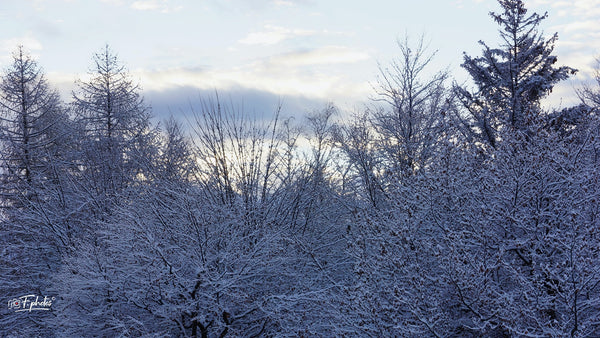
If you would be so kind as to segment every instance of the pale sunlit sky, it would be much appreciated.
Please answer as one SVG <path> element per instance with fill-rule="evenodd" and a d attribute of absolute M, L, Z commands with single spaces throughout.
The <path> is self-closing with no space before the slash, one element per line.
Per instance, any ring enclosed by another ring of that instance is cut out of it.
<path fill-rule="evenodd" d="M 384 65 L 398 54 L 397 40 L 407 34 L 415 42 L 423 33 L 431 51 L 439 50 L 430 70 L 449 68 L 458 81 L 465 81 L 466 75 L 460 67 L 463 51 L 474 56 L 480 54 L 479 39 L 495 47 L 498 41 L 498 27 L 488 15 L 489 11 L 500 11 L 496 0 L 425 0 L 421 1 L 389 0 L 352 1 L 346 0 L 49 0 L 1 0 L 0 5 L 0 67 L 6 68 L 17 45 L 22 44 L 34 55 L 52 84 L 59 89 L 64 99 L 68 101 L 74 80 L 83 77 L 92 64 L 92 55 L 108 43 L 143 89 L 146 101 L 154 107 L 155 115 L 165 116 L 167 111 L 178 112 L 203 95 L 216 91 L 243 101 L 247 109 L 266 110 L 281 100 L 287 113 L 294 114 L 317 109 L 329 100 L 346 110 L 358 110 L 372 96 L 379 63 Z M 600 56 L 600 0 L 525 0 L 528 10 L 550 15 L 541 26 L 546 36 L 558 32 L 560 40 L 555 51 L 560 63 L 581 69 L 577 78 L 564 84 L 553 93 L 553 101 L 567 104 L 573 101 L 573 87 L 591 78 L 596 56 Z"/>

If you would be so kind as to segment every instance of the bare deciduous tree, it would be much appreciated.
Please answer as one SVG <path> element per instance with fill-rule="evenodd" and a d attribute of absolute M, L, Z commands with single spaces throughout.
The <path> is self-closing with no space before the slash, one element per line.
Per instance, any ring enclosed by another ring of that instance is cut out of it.
<path fill-rule="evenodd" d="M 377 99 L 385 102 L 390 106 L 377 111 L 373 117 L 373 125 L 381 136 L 386 164 L 391 171 L 395 171 L 401 175 L 409 175 L 427 166 L 436 153 L 436 147 L 448 128 L 446 116 L 448 93 L 445 87 L 445 82 L 449 76 L 447 71 L 438 72 L 428 76 L 428 67 L 436 53 L 428 54 L 423 36 L 413 48 L 406 36 L 404 41 L 398 42 L 400 56 L 387 67 L 380 67 L 380 76 L 375 90 L 378 95 Z"/>

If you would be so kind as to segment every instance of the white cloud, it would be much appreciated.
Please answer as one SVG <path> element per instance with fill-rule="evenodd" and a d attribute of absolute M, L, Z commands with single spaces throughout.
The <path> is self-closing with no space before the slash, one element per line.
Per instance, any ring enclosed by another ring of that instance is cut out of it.
<path fill-rule="evenodd" d="M 454 0 L 453 3 L 454 6 L 458 8 L 464 8 L 465 6 L 465 1 L 467 0 Z M 471 0 L 474 2 L 480 4 L 478 3 L 482 3 L 486 0 Z"/>
<path fill-rule="evenodd" d="M 110 5 L 117 6 L 121 6 L 128 5 L 132 9 L 142 11 L 158 11 L 164 13 L 169 13 L 173 12 L 178 11 L 184 7 L 180 5 L 176 6 L 177 5 L 172 4 L 173 0 L 100 0 L 101 2 L 106 3 Z"/>
<path fill-rule="evenodd" d="M 266 30 L 259 32 L 254 32 L 249 34 L 243 39 L 239 40 L 240 43 L 250 45 L 273 45 L 281 42 L 288 39 L 301 36 L 308 36 L 316 34 L 316 32 L 311 30 L 293 29 L 286 28 L 278 26 L 269 25 L 265 25 L 264 28 Z"/>
<path fill-rule="evenodd" d="M 271 58 L 269 64 L 278 66 L 289 67 L 308 66 L 330 64 L 352 63 L 369 59 L 369 54 L 363 51 L 354 50 L 347 47 L 339 46 L 328 46 L 326 47 L 304 51 L 288 53 Z"/>
<path fill-rule="evenodd" d="M 553 30 L 557 30 L 563 33 L 571 33 L 579 31 L 590 32 L 597 31 L 597 27 L 598 23 L 596 20 L 580 20 L 565 24 L 553 26 Z"/>
<path fill-rule="evenodd" d="M 580 87 L 582 83 L 590 82 L 597 66 L 596 58 L 600 52 L 600 27 L 597 20 L 600 15 L 600 2 L 596 0 L 531 0 L 527 3 L 533 11 L 540 13 L 549 12 L 549 17 L 545 22 L 547 28 L 542 28 L 549 33 L 558 32 L 559 37 L 554 54 L 558 56 L 560 65 L 567 65 L 578 69 L 579 73 L 568 81 L 559 84 L 554 92 L 550 101 L 554 104 L 560 104 L 564 106 L 577 103 L 576 97 L 573 93 L 575 89 Z M 565 101 L 561 103 L 563 97 Z"/>
<path fill-rule="evenodd" d="M 122 0 L 100 0 L 101 2 L 110 4 L 111 5 L 119 6 L 123 5 L 124 1 Z"/>
<path fill-rule="evenodd" d="M 45 75 L 52 87 L 58 91 L 61 97 L 61 99 L 68 103 L 72 101 L 72 93 L 76 86 L 75 84 L 77 80 L 87 81 L 91 77 L 87 74 L 65 73 L 57 72 L 47 72 Z"/>
<path fill-rule="evenodd" d="M 12 53 L 16 50 L 18 46 L 23 46 L 26 52 L 30 53 L 33 58 L 36 59 L 40 56 L 36 53 L 43 50 L 43 46 L 41 42 L 35 38 L 29 35 L 2 40 L 0 42 L 0 65 L 5 65 L 11 62 L 12 58 Z"/>
<path fill-rule="evenodd" d="M 167 13 L 177 11 L 183 8 L 180 6 L 175 6 L 171 4 L 169 0 L 139 0 L 132 3 L 130 7 L 133 9 L 143 11 L 159 11 L 163 13 Z"/>
<path fill-rule="evenodd" d="M 549 7 L 558 11 L 562 15 L 567 15 L 574 18 L 587 19 L 597 18 L 600 14 L 600 3 L 596 0 L 574 0 L 568 1 L 546 0 L 532 0 L 527 4 L 532 7 L 537 7 L 537 9 L 541 9 Z"/>
<path fill-rule="evenodd" d="M 38 51 L 43 49 L 43 46 L 41 42 L 32 36 L 26 35 L 27 36 L 13 38 L 0 41 L 0 48 L 5 51 L 13 50 L 20 45 L 29 51 Z"/>
<path fill-rule="evenodd" d="M 277 6 L 283 6 L 290 7 L 294 6 L 294 3 L 292 1 L 286 0 L 274 0 L 273 3 L 274 4 Z"/>
<path fill-rule="evenodd" d="M 555 25 L 550 28 L 551 32 L 558 32 L 559 38 L 555 52 L 562 64 L 564 64 L 580 69 L 576 79 L 583 80 L 591 78 L 597 65 L 595 59 L 599 56 L 600 50 L 600 26 L 598 26 L 597 17 L 600 16 L 600 3 L 589 3 L 590 7 L 584 10 L 582 6 L 589 2 L 574 0 L 574 7 L 565 7 L 565 11 L 569 11 L 568 18 L 577 18 L 579 19 Z"/>
<path fill-rule="evenodd" d="M 135 1 L 131 6 L 131 8 L 144 11 L 145 10 L 156 10 L 160 8 L 161 4 L 157 1 Z"/>

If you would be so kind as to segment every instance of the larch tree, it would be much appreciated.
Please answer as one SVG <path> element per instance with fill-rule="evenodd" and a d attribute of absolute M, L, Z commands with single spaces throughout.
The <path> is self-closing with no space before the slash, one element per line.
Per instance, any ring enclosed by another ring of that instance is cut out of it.
<path fill-rule="evenodd" d="M 94 63 L 90 73 L 91 78 L 88 82 L 78 81 L 78 89 L 73 93 L 75 113 L 85 132 L 85 138 L 83 146 L 84 172 L 92 186 L 91 187 L 100 198 L 114 198 L 116 194 L 137 179 L 143 178 L 144 169 L 149 166 L 148 160 L 152 158 L 152 138 L 154 133 L 150 125 L 150 113 L 141 96 L 139 86 L 133 83 L 127 71 L 109 47 L 105 46 L 102 51 L 94 55 Z"/>
<path fill-rule="evenodd" d="M 95 54 L 89 80 L 77 82 L 78 87 L 74 93 L 72 107 L 78 128 L 78 158 L 76 164 L 77 172 L 68 183 L 72 185 L 75 192 L 71 202 L 75 207 L 69 216 L 79 224 L 77 239 L 70 254 L 64 258 L 60 268 L 53 276 L 53 286 L 60 303 L 66 306 L 80 307 L 86 305 L 93 306 L 105 312 L 95 317 L 84 308 L 75 318 L 54 317 L 55 324 L 68 328 L 62 320 L 86 327 L 91 327 L 89 320 L 99 321 L 108 329 L 117 324 L 109 321 L 116 320 L 111 314 L 118 313 L 122 294 L 113 288 L 120 281 L 113 273 L 114 264 L 126 266 L 124 262 L 115 258 L 105 261 L 106 254 L 115 250 L 124 250 L 131 256 L 132 247 L 122 247 L 115 241 L 106 241 L 121 234 L 125 223 L 120 212 L 123 208 L 142 202 L 152 178 L 159 176 L 152 173 L 159 152 L 155 131 L 151 125 L 149 108 L 144 104 L 139 87 L 133 83 L 127 71 L 107 45 L 101 52 Z M 94 302 L 84 304 L 79 297 L 95 297 Z M 73 313 L 61 308 L 62 314 Z M 85 285 L 92 289 L 81 289 Z"/>
<path fill-rule="evenodd" d="M 193 153 L 191 143 L 184 134 L 184 126 L 171 115 L 164 123 L 164 131 L 162 134 L 162 140 L 159 154 L 154 172 L 154 178 L 156 181 L 179 182 L 185 182 L 191 179 L 197 169 L 194 164 Z"/>
<path fill-rule="evenodd" d="M 21 46 L 13 55 L 12 63 L 3 74 L 0 84 L 0 205 L 2 210 L 0 218 L 0 236 L 4 242 L 4 249 L 0 251 L 0 292 L 7 297 L 18 297 L 34 292 L 39 295 L 46 295 L 50 282 L 50 275 L 60 263 L 62 254 L 68 245 L 69 230 L 63 219 L 64 212 L 60 201 L 65 201 L 64 191 L 60 186 L 62 175 L 66 168 L 64 155 L 68 148 L 65 133 L 68 120 L 62 108 L 58 93 L 50 87 L 39 65 Z M 8 331 L 14 330 L 26 335 L 37 336 L 45 331 L 45 317 L 37 314 L 30 316 L 17 316 L 5 312 L 9 309 L 4 308 L 0 321 L 0 326 Z"/>
<path fill-rule="evenodd" d="M 49 175 L 47 171 L 48 154 L 59 141 L 59 134 L 55 126 L 62 119 L 59 96 L 57 92 L 50 88 L 38 64 L 24 51 L 22 46 L 13 55 L 13 62 L 3 77 L 0 86 L 0 136 L 3 148 L 2 155 L 2 171 L 3 195 L 8 194 L 28 198 L 35 194 L 35 184 L 39 184 L 41 180 Z"/>

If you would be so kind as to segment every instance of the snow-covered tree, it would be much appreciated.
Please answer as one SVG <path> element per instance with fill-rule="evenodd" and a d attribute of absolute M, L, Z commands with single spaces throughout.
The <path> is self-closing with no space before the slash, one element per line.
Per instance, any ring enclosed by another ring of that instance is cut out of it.
<path fill-rule="evenodd" d="M 114 221 L 99 224 L 99 235 L 95 243 L 82 243 L 79 253 L 68 260 L 55 281 L 56 287 L 62 290 L 58 312 L 59 332 L 63 335 L 75 335 L 90 334 L 102 336 L 137 335 L 195 336 L 199 337 L 257 335 L 273 325 L 262 309 L 270 292 L 276 288 L 277 256 L 272 250 L 277 250 L 277 232 L 268 233 L 264 227 L 249 228 L 244 221 L 244 210 L 233 206 L 216 204 L 209 200 L 200 187 L 163 181 L 158 185 L 139 191 L 136 198 L 129 203 L 117 207 L 113 213 Z"/>
<path fill-rule="evenodd" d="M 452 270 L 447 276 L 453 276 L 456 291 L 461 295 L 461 305 L 472 322 L 471 326 L 494 327 L 508 333 L 517 335 L 572 336 L 594 336 L 598 334 L 597 315 L 599 270 L 598 259 L 597 212 L 596 201 L 598 192 L 596 163 L 597 133 L 596 127 L 587 130 L 587 139 L 583 142 L 576 141 L 577 135 L 562 138 L 557 131 L 545 131 L 539 123 L 534 134 L 528 136 L 528 142 L 523 142 L 523 135 L 516 132 L 505 135 L 505 142 L 495 153 L 495 159 L 473 175 L 481 182 L 475 186 L 478 192 L 464 209 L 470 218 L 462 220 L 466 226 L 456 226 L 452 231 L 455 240 L 451 242 L 454 254 Z"/>
<path fill-rule="evenodd" d="M 348 165 L 344 175 L 347 185 L 371 204 L 374 208 L 383 208 L 389 192 L 397 182 L 426 169 L 435 161 L 441 143 L 453 133 L 450 110 L 452 103 L 452 97 L 444 85 L 449 75 L 445 70 L 429 75 L 430 71 L 429 67 L 435 53 L 429 54 L 422 37 L 413 48 L 407 36 L 404 41 L 399 41 L 400 56 L 388 66 L 380 66 L 380 75 L 374 88 L 377 95 L 374 99 L 376 106 L 355 117 L 350 122 L 337 126 L 334 131 L 334 138 L 337 148 L 343 155 Z"/>
<path fill-rule="evenodd" d="M 600 59 L 597 59 L 594 76 L 594 83 L 590 84 L 585 84 L 582 88 L 577 91 L 579 98 L 585 106 L 595 109 L 597 115 L 597 111 L 600 109 Z"/>
<path fill-rule="evenodd" d="M 151 130 L 149 109 L 144 103 L 140 93 L 140 88 L 130 80 L 128 72 L 109 47 L 105 46 L 102 51 L 94 55 L 94 63 L 90 73 L 91 78 L 87 81 L 78 81 L 78 88 L 73 95 L 74 100 L 73 107 L 85 134 L 82 146 L 83 167 L 90 189 L 95 195 L 96 202 L 108 208 L 107 202 L 133 181 L 144 178 L 144 170 L 148 167 L 155 153 L 153 148 L 155 131 Z"/>
<path fill-rule="evenodd" d="M 337 125 L 334 131 L 334 139 L 336 148 L 342 153 L 345 158 L 341 163 L 347 163 L 346 168 L 340 171 L 344 178 L 343 191 L 352 195 L 354 200 L 359 204 L 368 204 L 377 209 L 385 198 L 385 191 L 381 172 L 384 160 L 381 155 L 382 150 L 379 146 L 379 136 L 372 126 L 369 113 L 364 113 L 352 118 L 348 123 Z"/>
<path fill-rule="evenodd" d="M 149 108 L 143 103 L 139 87 L 130 80 L 127 72 L 107 45 L 102 52 L 95 54 L 93 67 L 88 82 L 79 81 L 72 106 L 76 121 L 77 148 L 75 152 L 75 170 L 62 184 L 70 192 L 67 218 L 76 228 L 73 244 L 53 278 L 53 289 L 64 304 L 72 305 L 83 311 L 75 318 L 55 317 L 55 324 L 65 328 L 66 332 L 72 332 L 65 322 L 92 324 L 93 320 L 100 320 L 105 330 L 95 331 L 108 334 L 115 323 L 117 310 L 121 304 L 116 304 L 121 294 L 111 287 L 119 283 L 118 276 L 112 275 L 111 265 L 104 261 L 106 255 L 117 249 L 133 254 L 130 247 L 126 249 L 106 239 L 115 237 L 126 223 L 120 208 L 136 203 L 142 203 L 146 187 L 150 181 L 164 176 L 158 163 L 158 141 L 150 123 Z M 84 303 L 79 297 L 98 296 L 93 302 Z M 93 292 L 81 289 L 82 285 L 90 285 L 96 288 Z M 107 311 L 97 316 L 88 313 L 103 310 Z M 72 291 L 61 294 L 65 287 Z M 61 313 L 75 313 L 62 309 Z M 119 261 L 126 268 L 125 262 Z M 75 303 L 69 301 L 77 299 Z"/>
<path fill-rule="evenodd" d="M 598 225 L 597 122 L 586 124 L 583 141 L 579 133 L 565 134 L 560 130 L 547 130 L 544 118 L 529 126 L 536 132 L 527 136 L 517 130 L 506 134 L 491 158 L 479 157 L 476 148 L 460 148 L 450 144 L 428 172 L 420 173 L 390 192 L 393 202 L 384 210 L 367 210 L 356 214 L 351 253 L 355 256 L 357 283 L 351 294 L 356 301 L 349 303 L 361 324 L 356 328 L 370 336 L 518 336 L 585 337 L 598 335 L 598 305 L 600 301 L 599 238 L 596 230 Z"/>
<path fill-rule="evenodd" d="M 152 174 L 156 175 L 152 179 L 170 181 L 186 181 L 192 179 L 196 168 L 192 150 L 191 143 L 184 134 L 184 126 L 172 116 L 164 123 L 164 131 L 160 147 L 160 153 L 157 159 L 156 168 Z"/>
<path fill-rule="evenodd" d="M 6 70 L 0 85 L 1 96 L 0 101 L 0 141 L 2 145 L 2 176 L 2 193 L 5 198 L 12 194 L 12 201 L 19 204 L 15 199 L 16 195 L 27 199 L 36 194 L 36 190 L 44 179 L 54 174 L 49 171 L 49 162 L 53 160 L 49 158 L 56 149 L 60 142 L 61 132 L 57 126 L 62 126 L 65 117 L 61 110 L 59 97 L 56 91 L 51 89 L 37 63 L 24 51 L 22 46 L 13 54 L 13 62 L 10 68 Z"/>
<path fill-rule="evenodd" d="M 384 208 L 358 210 L 353 216 L 349 254 L 354 258 L 355 285 L 348 289 L 350 302 L 346 305 L 354 319 L 352 326 L 363 336 L 451 337 L 461 335 L 459 318 L 453 317 L 453 296 L 450 285 L 445 281 L 446 270 L 444 261 L 450 254 L 446 241 L 448 223 L 458 220 L 465 202 L 472 191 L 467 184 L 471 176 L 469 171 L 470 153 L 459 151 L 451 144 L 440 146 L 435 166 L 410 176 L 388 188 L 389 201 Z"/>
<path fill-rule="evenodd" d="M 541 113 L 540 100 L 550 93 L 554 85 L 575 73 L 575 69 L 564 66 L 556 67 L 557 57 L 552 54 L 557 37 L 557 33 L 546 40 L 538 30 L 539 25 L 548 16 L 535 13 L 529 15 L 523 0 L 498 0 L 503 12 L 499 14 L 492 12 L 491 16 L 500 27 L 501 46 L 493 48 L 482 42 L 483 55 L 479 57 L 472 57 L 465 54 L 462 66 L 468 73 L 476 87 L 474 92 L 456 85 L 454 89 L 466 112 L 458 114 L 464 119 L 464 131 L 474 137 L 476 141 L 495 147 L 502 138 L 501 134 L 503 127 L 508 126 L 527 131 L 527 124 Z"/>
<path fill-rule="evenodd" d="M 279 190 L 277 188 L 283 183 L 279 174 L 281 163 L 278 150 L 281 145 L 278 135 L 279 108 L 276 109 L 273 119 L 267 122 L 253 118 L 242 110 L 220 102 L 218 97 L 203 100 L 201 110 L 195 116 L 195 123 L 192 127 L 194 135 L 193 140 L 196 145 L 196 153 L 199 163 L 199 181 L 206 186 L 206 192 L 212 195 L 213 201 L 227 205 L 239 205 L 245 210 L 249 225 L 264 218 L 274 217 L 274 205 L 271 200 Z"/>
<path fill-rule="evenodd" d="M 269 335 L 296 336 L 305 333 L 315 334 L 340 332 L 339 311 L 333 296 L 340 286 L 349 265 L 344 262 L 343 214 L 337 206 L 326 201 L 336 197 L 326 178 L 325 130 L 319 127 L 330 125 L 326 118 L 314 126 L 322 134 L 321 154 L 309 170 L 309 165 L 292 170 L 284 164 L 289 161 L 274 123 L 267 126 L 249 121 L 245 115 L 231 115 L 232 111 L 209 105 L 198 117 L 196 147 L 190 150 L 205 157 L 180 157 L 185 152 L 177 151 L 169 158 L 177 159 L 177 166 L 196 165 L 198 174 L 188 180 L 162 178 L 163 167 L 158 167 L 157 179 L 125 190 L 132 192 L 95 226 L 93 234 L 67 259 L 54 279 L 56 290 L 62 290 L 56 322 L 60 335 L 81 335 L 84 331 L 99 335 L 149 335 L 236 336 Z M 185 140 L 180 138 L 173 146 L 182 144 Z"/>
<path fill-rule="evenodd" d="M 413 48 L 407 36 L 404 41 L 398 41 L 400 56 L 387 67 L 380 67 L 380 76 L 375 90 L 378 95 L 377 99 L 385 102 L 390 106 L 374 113 L 373 120 L 374 127 L 381 136 L 382 148 L 388 172 L 394 172 L 398 176 L 409 175 L 426 167 L 435 156 L 437 144 L 448 130 L 447 115 L 449 97 L 445 85 L 449 73 L 445 71 L 438 72 L 427 78 L 426 73 L 435 53 L 428 55 L 423 36 Z"/>
<path fill-rule="evenodd" d="M 2 76 L 0 87 L 0 209 L 0 235 L 3 239 L 3 247 L 0 251 L 0 293 L 9 299 L 31 294 L 46 295 L 50 284 L 50 276 L 57 267 L 70 242 L 71 229 L 64 216 L 68 213 L 65 209 L 67 189 L 62 186 L 65 172 L 69 170 L 68 153 L 71 149 L 68 137 L 69 120 L 64 112 L 57 92 L 51 88 L 38 64 L 25 51 L 22 46 L 13 55 L 13 61 Z M 38 314 L 22 316 L 11 311 L 5 306 L 2 310 L 0 325 L 7 332 L 20 332 L 25 335 L 38 336 L 48 329 L 45 322 L 46 316 Z"/>
<path fill-rule="evenodd" d="M 373 107 L 349 119 L 331 103 L 295 124 L 294 118 L 280 119 L 280 106 L 270 120 L 223 102 L 217 97 L 202 101 L 190 127 L 168 120 L 162 133 L 153 128 L 140 91 L 108 46 L 95 56 L 89 80 L 78 81 L 70 118 L 34 61 L 19 49 L 0 84 L 0 236 L 6 243 L 0 250 L 0 292 L 8 297 L 34 293 L 57 297 L 50 312 L 19 316 L 4 309 L 0 314 L 0 336 L 13 331 L 26 336 L 150 336 L 235 337 L 239 336 L 446 337 L 600 337 L 600 182 L 599 177 L 600 133 L 598 88 L 588 86 L 579 92 L 582 105 L 545 113 L 539 105 L 555 84 L 575 71 L 568 67 L 556 67 L 553 52 L 556 35 L 546 39 L 537 30 L 545 15 L 528 14 L 521 0 L 498 0 L 504 12 L 491 15 L 501 28 L 502 46 L 493 49 L 483 43 L 483 57 L 465 57 L 463 66 L 474 80 L 475 93 L 456 85 L 454 93 L 446 90 L 447 72 L 429 73 L 431 58 L 421 40 L 413 49 L 406 40 L 400 43 L 400 56 L 387 67 L 381 67 Z"/>

